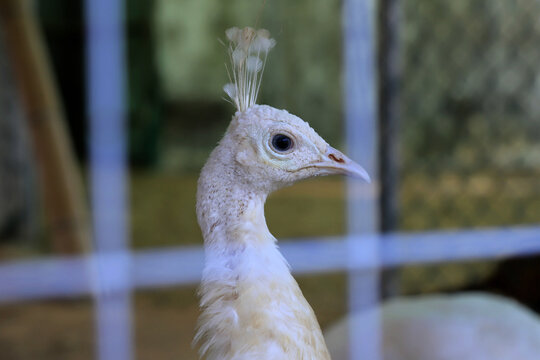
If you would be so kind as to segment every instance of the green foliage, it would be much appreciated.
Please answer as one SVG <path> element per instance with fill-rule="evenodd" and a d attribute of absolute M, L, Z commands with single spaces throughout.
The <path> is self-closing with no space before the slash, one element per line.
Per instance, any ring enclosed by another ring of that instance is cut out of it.
<path fill-rule="evenodd" d="M 164 164 L 168 167 L 175 163 L 182 168 L 199 168 L 202 164 L 199 155 L 215 145 L 234 110 L 224 99 L 223 85 L 228 82 L 225 66 L 227 60 L 226 47 L 219 43 L 219 39 L 225 39 L 225 29 L 234 26 L 250 26 L 269 29 L 272 35 L 277 41 L 277 46 L 270 52 L 258 102 L 286 109 L 308 121 L 329 142 L 336 143 L 340 141 L 342 132 L 341 67 L 341 2 L 334 0 L 305 0 L 290 2 L 284 0 L 268 1 L 262 9 L 262 2 L 254 1 L 185 0 L 181 1 L 157 0 L 153 18 L 159 78 L 168 107 L 166 127 L 178 134 L 190 127 L 189 123 L 197 123 L 206 129 L 206 139 L 194 144 L 191 140 L 175 141 L 170 137 L 165 141 L 171 153 L 165 155 Z M 210 108 L 220 109 L 213 115 L 209 114 L 197 115 L 195 111 L 205 104 Z M 188 132 L 185 137 L 192 138 Z"/>
<path fill-rule="evenodd" d="M 151 21 L 150 16 L 153 4 L 145 0 L 127 0 L 126 5 L 126 27 L 128 74 L 128 103 L 129 125 L 129 149 L 130 159 L 133 164 L 147 166 L 156 164 L 158 158 L 159 142 L 161 134 L 162 120 L 162 95 L 158 84 L 155 54 L 154 49 L 154 38 L 151 32 Z"/>

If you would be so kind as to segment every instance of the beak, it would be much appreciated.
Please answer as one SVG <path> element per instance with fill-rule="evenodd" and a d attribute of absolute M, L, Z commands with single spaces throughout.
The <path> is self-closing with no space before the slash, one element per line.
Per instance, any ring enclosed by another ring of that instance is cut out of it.
<path fill-rule="evenodd" d="M 313 164 L 314 167 L 319 168 L 326 171 L 327 174 L 340 174 L 362 179 L 369 183 L 371 182 L 370 177 L 365 169 L 339 151 L 328 145 L 324 159 L 320 162 Z"/>

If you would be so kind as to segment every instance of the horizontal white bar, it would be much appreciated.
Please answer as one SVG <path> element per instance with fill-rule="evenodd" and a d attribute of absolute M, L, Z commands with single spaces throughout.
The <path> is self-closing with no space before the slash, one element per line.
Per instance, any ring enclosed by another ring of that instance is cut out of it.
<path fill-rule="evenodd" d="M 202 247 L 176 247 L 134 253 L 133 259 L 134 263 L 133 272 L 133 280 L 134 286 L 140 288 L 157 287 L 181 284 L 194 284 L 200 281 L 204 263 L 204 252 Z"/>
<path fill-rule="evenodd" d="M 344 237 L 330 237 L 280 242 L 280 247 L 285 257 L 290 263 L 294 273 L 301 274 L 321 273 L 351 269 L 366 269 L 378 266 L 396 266 L 410 264 L 463 261 L 540 254 L 540 227 L 519 227 L 458 231 L 447 231 L 361 236 L 347 242 Z M 83 257 L 52 257 L 4 263 L 0 265 L 0 304 L 22 300 L 67 297 L 77 297 L 91 293 L 97 289 L 91 284 L 97 274 L 104 274 L 103 265 L 114 263 L 117 256 L 119 261 L 127 261 L 131 270 L 127 277 L 122 276 L 120 281 L 111 273 L 111 279 L 102 279 L 110 291 L 121 290 L 128 287 L 141 288 L 194 284 L 200 280 L 204 262 L 204 250 L 200 247 L 173 247 L 156 250 L 147 250 L 130 253 L 113 253 Z M 371 254 L 377 253 L 368 248 L 374 244 L 378 244 L 379 259 L 360 256 L 350 256 L 351 252 Z"/>
<path fill-rule="evenodd" d="M 51 257 L 44 259 L 34 259 L 15 262 L 8 262 L 0 265 L 0 302 L 12 302 L 17 300 L 62 297 L 76 297 L 91 293 L 90 278 L 89 273 L 86 271 L 87 259 L 80 257 Z"/>

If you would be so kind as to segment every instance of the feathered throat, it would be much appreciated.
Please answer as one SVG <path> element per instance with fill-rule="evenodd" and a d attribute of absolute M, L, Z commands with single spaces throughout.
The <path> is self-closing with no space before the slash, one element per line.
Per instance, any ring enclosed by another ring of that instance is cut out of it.
<path fill-rule="evenodd" d="M 256 30 L 250 27 L 246 27 L 242 29 L 234 27 L 226 30 L 226 35 L 229 42 L 229 53 L 231 68 L 227 67 L 230 82 L 224 86 L 224 90 L 238 111 L 245 111 L 251 106 L 255 105 L 259 90 L 268 52 L 275 46 L 275 40 L 270 38 L 270 34 L 267 30 L 263 29 Z"/>

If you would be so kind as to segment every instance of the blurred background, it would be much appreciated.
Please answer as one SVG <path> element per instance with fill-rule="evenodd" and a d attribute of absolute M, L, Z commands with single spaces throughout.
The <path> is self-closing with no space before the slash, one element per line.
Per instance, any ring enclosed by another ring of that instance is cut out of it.
<path fill-rule="evenodd" d="M 376 2 L 377 58 L 382 192 L 380 203 L 380 231 L 415 231 L 538 224 L 540 219 L 540 69 L 540 2 L 533 0 L 405 0 Z M 263 9 L 259 1 L 233 0 L 125 0 L 125 18 L 128 126 L 130 247 L 136 249 L 203 244 L 194 212 L 197 173 L 225 130 L 235 109 L 223 99 L 222 86 L 228 81 L 224 65 L 228 57 L 220 41 L 228 27 L 250 25 L 269 29 L 278 44 L 269 55 L 259 101 L 301 116 L 336 148 L 344 146 L 342 0 L 267 1 Z M 71 0 L 35 0 L 25 11 L 16 0 L 2 2 L 0 18 L 0 262 L 51 255 L 84 253 L 92 247 L 87 226 L 88 200 L 88 109 L 86 89 L 86 39 L 84 2 Z M 91 359 L 95 357 L 93 305 L 91 298 L 0 304 L 0 346 L 2 359 Z M 505 294 L 540 312 L 540 264 L 538 257 L 392 268 L 392 286 L 384 289 L 383 296 L 482 290 Z M 198 311 L 195 285 L 134 292 L 134 331 L 137 359 L 196 359 L 196 351 L 190 347 Z M 334 177 L 304 182 L 271 195 L 266 208 L 269 227 L 277 239 L 343 235 L 346 230 L 346 180 Z M 341 273 L 298 277 L 299 283 L 324 329 L 346 313 L 346 277 Z M 66 214 L 75 214 L 75 220 L 66 221 Z M 35 30 L 25 33 L 24 25 Z"/>

